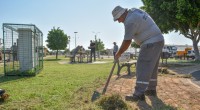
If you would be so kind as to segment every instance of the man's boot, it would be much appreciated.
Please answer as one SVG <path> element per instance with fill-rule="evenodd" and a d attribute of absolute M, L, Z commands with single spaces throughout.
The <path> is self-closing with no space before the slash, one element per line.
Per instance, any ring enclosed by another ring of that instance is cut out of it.
<path fill-rule="evenodd" d="M 129 95 L 125 96 L 125 100 L 128 101 L 135 101 L 133 102 L 141 101 L 145 101 L 145 95 L 144 94 L 140 95 L 131 94 L 133 95 Z"/>
<path fill-rule="evenodd" d="M 157 96 L 157 94 L 156 90 L 146 90 L 145 93 L 146 96 Z"/>

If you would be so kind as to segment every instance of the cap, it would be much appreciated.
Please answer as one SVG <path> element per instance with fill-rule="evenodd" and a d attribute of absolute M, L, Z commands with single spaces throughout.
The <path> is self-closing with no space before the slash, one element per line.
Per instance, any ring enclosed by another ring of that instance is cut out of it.
<path fill-rule="evenodd" d="M 113 9 L 112 13 L 114 21 L 115 21 L 128 9 L 124 8 L 120 7 L 122 6 L 117 6 Z"/>

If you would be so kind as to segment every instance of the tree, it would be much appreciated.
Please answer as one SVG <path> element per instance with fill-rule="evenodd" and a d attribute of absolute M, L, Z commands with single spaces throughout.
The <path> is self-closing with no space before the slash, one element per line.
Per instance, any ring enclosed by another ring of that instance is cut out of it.
<path fill-rule="evenodd" d="M 96 50 L 97 52 L 98 50 L 98 58 L 100 58 L 100 51 L 104 50 L 105 46 L 104 48 L 103 40 L 102 42 L 101 39 L 99 39 L 97 40 L 95 36 L 95 44 L 96 48 L 95 46 Z"/>
<path fill-rule="evenodd" d="M 141 8 L 148 12 L 155 21 L 163 33 L 167 33 L 173 31 L 178 32 L 187 38 L 191 39 L 193 43 L 193 47 L 195 52 L 195 58 L 196 60 L 200 60 L 199 50 L 198 48 L 198 44 L 200 40 L 200 1 L 198 0 L 142 0 L 144 6 L 142 7 Z"/>
<path fill-rule="evenodd" d="M 46 42 L 48 43 L 47 46 L 49 48 L 52 50 L 56 50 L 56 60 L 58 57 L 58 51 L 60 50 L 64 50 L 67 46 L 68 42 L 68 38 L 66 34 L 63 33 L 65 32 L 58 27 L 57 30 L 54 26 L 52 30 L 51 28 L 51 31 L 49 31 Z"/>
<path fill-rule="evenodd" d="M 131 45 L 131 47 L 138 48 L 139 48 L 141 47 L 134 42 L 132 42 Z"/>
<path fill-rule="evenodd" d="M 96 43 L 96 49 L 97 51 L 101 51 L 104 50 L 105 47 L 104 46 L 103 40 L 102 42 L 101 39 L 99 39 L 95 41 Z"/>

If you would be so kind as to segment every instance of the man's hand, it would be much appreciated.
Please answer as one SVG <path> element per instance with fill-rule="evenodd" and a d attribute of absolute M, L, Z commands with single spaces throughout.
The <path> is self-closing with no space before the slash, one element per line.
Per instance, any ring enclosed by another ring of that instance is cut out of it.
<path fill-rule="evenodd" d="M 131 43 L 131 40 L 123 40 L 122 44 L 120 48 L 116 54 L 115 57 L 116 60 L 118 60 L 122 53 L 127 50 Z"/>

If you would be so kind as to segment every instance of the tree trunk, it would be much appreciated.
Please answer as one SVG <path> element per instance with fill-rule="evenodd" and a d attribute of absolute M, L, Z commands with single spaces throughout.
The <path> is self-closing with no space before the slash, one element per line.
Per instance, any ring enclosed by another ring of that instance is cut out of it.
<path fill-rule="evenodd" d="M 56 50 L 56 60 L 58 57 L 58 50 Z"/>
<path fill-rule="evenodd" d="M 192 40 L 193 42 L 193 46 L 195 54 L 195 60 L 196 60 L 200 61 L 200 58 L 198 46 L 198 42 L 194 39 Z"/>

